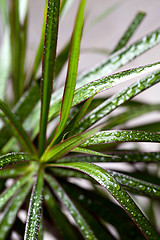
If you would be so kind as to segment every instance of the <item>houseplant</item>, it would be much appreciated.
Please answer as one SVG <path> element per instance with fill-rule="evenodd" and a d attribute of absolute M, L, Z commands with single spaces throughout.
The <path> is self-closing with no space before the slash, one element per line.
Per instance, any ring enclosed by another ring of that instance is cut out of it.
<path fill-rule="evenodd" d="M 160 81 L 160 63 L 158 62 L 110 75 L 114 71 L 160 42 L 160 29 L 156 30 L 129 46 L 124 47 L 144 16 L 144 12 L 138 14 L 110 56 L 104 62 L 87 72 L 77 77 L 78 63 L 84 16 L 85 0 L 80 1 L 74 28 L 71 40 L 62 51 L 56 56 L 59 16 L 64 10 L 68 1 L 48 0 L 45 5 L 43 26 L 41 39 L 32 72 L 27 83 L 25 81 L 24 63 L 26 46 L 27 11 L 23 11 L 23 17 L 19 15 L 20 1 L 11 1 L 11 25 L 6 8 L 5 1 L 2 2 L 6 31 L 4 45 L 2 45 L 4 66 L 2 65 L 3 74 L 1 78 L 1 98 L 0 102 L 1 116 L 4 123 L 1 123 L 0 138 L 1 155 L 0 160 L 0 170 L 1 186 L 0 207 L 2 214 L 0 225 L 0 239 L 12 239 L 14 231 L 18 234 L 19 239 L 43 239 L 44 230 L 56 236 L 57 239 L 117 239 L 115 232 L 122 239 L 159 239 L 158 230 L 154 214 L 154 204 L 160 197 L 160 191 L 158 175 L 158 163 L 160 159 L 160 152 L 141 152 L 136 145 L 129 151 L 118 149 L 122 142 L 160 142 L 159 123 L 146 124 L 130 129 L 116 130 L 111 129 L 138 116 L 160 109 L 158 104 L 147 104 L 131 100 L 137 95 Z M 134 77 L 140 77 L 145 73 L 150 74 L 109 98 L 94 98 L 97 94 Z M 107 162 L 119 162 L 130 163 L 133 167 L 132 172 L 111 171 L 100 166 Z M 53 75 L 55 80 L 68 58 L 68 67 L 64 89 L 53 90 Z M 135 194 L 146 196 L 150 199 L 148 208 L 144 215 L 133 199 Z M 10 94 L 4 94 L 10 74 L 12 78 L 13 99 L 10 98 Z M 108 115 L 121 105 L 124 111 L 103 121 L 104 117 Z M 42 76 L 40 80 L 35 77 L 42 58 Z M 147 166 L 149 162 L 156 164 L 157 168 L 152 175 Z M 136 169 L 136 162 L 143 162 L 145 167 L 140 170 Z M 20 216 L 20 212 L 27 213 L 27 223 Z M 50 124 L 51 131 L 46 134 L 48 124 Z M 85 179 L 80 186 L 80 179 Z M 7 183 L 13 178 L 12 184 Z M 11 49 L 9 42 L 11 35 Z M 111 232 L 111 226 L 115 230 Z M 100 124 L 95 124 L 100 120 Z"/>

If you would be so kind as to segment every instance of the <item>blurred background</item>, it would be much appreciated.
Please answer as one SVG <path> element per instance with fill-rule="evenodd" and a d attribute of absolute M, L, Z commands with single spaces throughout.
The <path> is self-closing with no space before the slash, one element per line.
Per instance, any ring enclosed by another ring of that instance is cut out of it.
<path fill-rule="evenodd" d="M 160 8 L 160 0 L 111 0 L 87 0 L 84 29 L 82 39 L 81 52 L 79 64 L 79 73 L 80 73 L 90 68 L 107 58 L 108 54 L 112 51 L 127 28 L 139 11 L 145 12 L 146 16 L 137 30 L 128 43 L 128 45 L 136 41 L 145 35 L 155 30 L 160 27 L 160 16 L 159 12 Z M 34 61 L 40 40 L 45 0 L 29 0 L 29 22 L 27 46 L 27 56 L 25 66 L 27 71 L 29 71 Z M 60 51 L 70 38 L 73 29 L 73 25 L 79 1 L 77 0 L 71 0 L 71 6 L 68 12 L 61 20 L 59 28 L 60 32 L 58 40 L 58 51 Z M 119 71 L 139 66 L 160 61 L 160 44 L 123 67 Z M 150 103 L 160 103 L 160 84 L 158 84 L 136 97 L 136 99 Z M 129 123 L 133 124 L 144 122 L 160 121 L 160 113 L 156 112 L 153 112 L 146 117 L 145 115 Z M 126 82 L 116 87 L 109 91 L 105 92 L 105 96 L 109 96 L 137 80 L 138 79 L 133 79 L 132 81 Z M 154 151 L 159 149 L 159 144 L 149 145 L 143 143 L 143 150 Z M 57 88 L 65 81 L 66 65 L 59 77 Z M 2 18 L 0 15 L 0 44 L 4 33 Z M 49 240 L 50 238 L 47 234 L 45 239 Z M 27 0 L 21 0 L 22 4 Z M 117 167 L 123 169 L 123 165 Z M 8 0 L 8 6 L 11 2 Z M 41 71 L 40 68 L 39 75 L 40 77 Z M 110 164 L 108 168 L 112 168 Z M 131 147 L 128 143 L 127 146 Z"/>

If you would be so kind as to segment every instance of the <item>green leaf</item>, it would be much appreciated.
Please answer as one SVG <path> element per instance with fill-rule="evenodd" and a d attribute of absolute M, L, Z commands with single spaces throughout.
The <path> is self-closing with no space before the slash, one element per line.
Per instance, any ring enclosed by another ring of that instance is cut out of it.
<path fill-rule="evenodd" d="M 109 157 L 113 158 L 112 157 L 111 155 L 107 155 L 99 152 L 97 152 L 93 150 L 88 149 L 79 147 L 77 147 L 73 149 L 72 152 L 77 152 L 79 153 L 90 154 L 98 156 Z M 74 156 L 73 157 L 74 159 Z"/>
<path fill-rule="evenodd" d="M 43 53 L 42 69 L 41 88 L 41 117 L 40 126 L 39 147 L 39 156 L 40 154 L 40 157 L 44 150 L 45 144 L 45 140 L 47 124 L 50 101 L 52 90 L 53 83 L 53 79 L 55 64 L 56 53 L 57 43 L 58 30 L 59 18 L 59 14 L 60 0 L 48 0 L 47 16 L 45 34 L 44 48 Z"/>
<path fill-rule="evenodd" d="M 73 33 L 71 43 L 69 61 L 68 65 L 68 69 L 65 86 L 62 103 L 61 107 L 60 120 L 57 130 L 53 139 L 51 142 L 50 147 L 52 146 L 55 141 L 59 136 L 62 132 L 64 128 L 69 115 L 72 104 L 75 88 L 77 76 L 78 64 L 80 49 L 81 38 L 83 25 L 83 21 L 85 5 L 86 1 L 85 0 L 81 0 L 77 16 Z"/>
<path fill-rule="evenodd" d="M 5 93 L 7 85 L 7 82 L 9 78 L 10 73 L 11 61 L 11 57 L 10 40 L 10 31 L 7 26 L 7 29 L 5 31 L 1 45 L 0 52 L 1 52 L 0 59 L 0 97 L 3 101 L 5 98 Z"/>
<path fill-rule="evenodd" d="M 23 128 L 21 124 L 16 118 L 7 106 L 1 99 L 0 102 L 0 108 L 6 116 L 10 122 L 10 124 L 6 124 L 10 126 L 9 127 L 13 126 L 15 130 L 18 135 L 15 136 L 19 139 L 20 142 L 26 149 L 27 150 L 32 153 L 36 153 L 36 150 L 29 137 L 26 132 Z"/>
<path fill-rule="evenodd" d="M 158 72 L 153 73 L 145 78 L 140 80 L 123 90 L 119 93 L 109 99 L 105 101 L 96 108 L 91 112 L 89 113 L 87 117 L 84 118 L 81 122 L 79 126 L 79 129 L 77 129 L 77 132 L 86 130 L 86 129 L 111 112 L 115 109 L 134 97 L 143 91 L 152 86 L 160 81 L 160 71 L 156 71 Z"/>
<path fill-rule="evenodd" d="M 111 131 L 111 130 L 109 131 L 102 131 L 98 133 L 95 134 L 87 140 L 81 144 L 80 145 L 81 147 L 92 146 L 90 145 L 101 144 L 109 143 L 126 142 L 160 142 L 160 134 L 156 133 L 146 132 L 139 131 L 119 130 L 115 130 Z"/>
<path fill-rule="evenodd" d="M 92 96 L 98 92 L 100 92 L 110 88 L 114 86 L 127 80 L 131 80 L 133 78 L 139 76 L 139 78 L 142 74 L 151 72 L 152 71 L 159 69 L 160 65 L 159 61 L 158 63 L 150 64 L 145 66 L 132 69 L 128 70 L 118 73 L 99 79 L 87 84 L 80 88 L 75 91 L 75 93 L 73 101 L 73 105 L 75 105 L 84 100 Z"/>
<path fill-rule="evenodd" d="M 117 53 L 113 54 L 106 60 L 105 61 L 89 71 L 81 75 L 78 79 L 78 81 L 77 88 L 83 86 L 83 85 L 100 78 L 105 76 L 111 73 L 122 66 L 151 48 L 157 44 L 160 43 L 160 29 L 159 29 L 145 36 L 141 39 L 133 44 L 121 50 Z"/>
<path fill-rule="evenodd" d="M 51 217 L 53 221 L 56 225 L 56 226 L 59 231 L 62 238 L 66 240 L 71 240 L 69 239 L 77 240 L 76 236 L 76 232 L 75 234 L 73 227 L 70 222 L 69 222 L 67 218 L 62 212 L 58 203 L 57 203 L 55 198 L 47 188 L 45 191 L 44 199 L 47 205 L 48 210 L 49 214 Z"/>
<path fill-rule="evenodd" d="M 128 192 L 129 191 L 133 189 L 134 192 L 139 193 L 143 195 L 148 196 L 155 198 L 160 198 L 160 186 L 143 181 L 142 180 L 131 177 L 124 174 L 112 171 L 108 171 L 122 186 L 127 187 Z"/>
<path fill-rule="evenodd" d="M 65 18 L 64 17 L 71 6 L 73 2 L 73 0 L 63 0 L 61 1 L 60 10 L 60 19 L 61 21 Z"/>
<path fill-rule="evenodd" d="M 74 219 L 76 223 L 77 224 L 79 229 L 83 235 L 86 240 L 89 239 L 97 239 L 94 235 L 92 231 L 86 221 L 82 216 L 80 212 L 77 209 L 74 204 L 69 197 L 65 192 L 58 182 L 49 175 L 46 174 L 45 176 L 47 181 L 57 196 L 62 202 L 68 210 Z"/>
<path fill-rule="evenodd" d="M 6 237 L 12 226 L 14 222 L 18 211 L 25 199 L 31 188 L 32 182 L 34 182 L 30 180 L 25 186 L 21 188 L 17 195 L 12 199 L 11 200 L 9 205 L 6 210 L 2 219 L 0 223 L 0 239 L 6 239 Z"/>
<path fill-rule="evenodd" d="M 19 153 L 13 152 L 15 153 L 10 153 L 0 156 L 0 169 L 1 169 L 8 166 L 22 162 L 26 161 L 30 161 L 35 159 L 36 158 L 30 155 L 31 154 L 23 153 Z"/>
<path fill-rule="evenodd" d="M 111 117 L 105 122 L 106 126 L 103 130 L 105 129 L 106 130 L 110 129 L 121 124 L 123 124 L 131 120 L 141 116 L 147 113 L 149 113 L 153 111 L 159 111 L 160 109 L 160 105 L 158 104 L 155 104 L 151 105 L 143 105 L 139 107 L 131 108 L 127 111 L 123 113 L 117 115 L 113 117 Z"/>
<path fill-rule="evenodd" d="M 63 167 L 75 169 L 83 172 L 89 175 L 108 191 L 119 203 L 124 209 L 131 218 L 136 224 L 142 232 L 146 238 L 151 239 L 159 239 L 159 237 L 146 218 L 131 198 L 123 188 L 119 184 L 108 172 L 96 165 L 88 163 L 64 163 L 62 164 L 54 164 L 51 166 L 58 167 Z"/>
<path fill-rule="evenodd" d="M 30 166 L 26 165 L 23 162 L 23 165 L 20 164 L 12 166 L 12 168 L 8 168 L 10 167 L 0 170 L 0 179 L 16 178 L 23 175 L 24 173 L 25 172 L 29 170 Z"/>
<path fill-rule="evenodd" d="M 44 13 L 43 20 L 42 30 L 41 37 L 38 49 L 36 55 L 33 66 L 33 69 L 32 74 L 30 79 L 30 83 L 35 79 L 36 75 L 42 59 L 43 49 L 45 34 L 46 21 L 47 13 L 47 5 L 48 1 L 46 0 L 45 3 Z"/>
<path fill-rule="evenodd" d="M 54 161 L 60 158 L 76 147 L 81 143 L 91 136 L 93 133 L 97 132 L 99 128 L 95 128 L 90 130 L 86 132 L 85 132 L 82 134 L 74 136 L 56 145 L 51 149 L 49 150 L 47 149 L 44 154 L 43 154 L 41 158 L 41 162 Z"/>
<path fill-rule="evenodd" d="M 33 171 L 31 172 L 30 172 L 26 174 L 15 182 L 11 187 L 6 189 L 1 195 L 0 193 L 0 210 L 2 209 L 7 202 L 17 191 L 18 190 L 27 182 L 30 180 L 30 177 L 31 179 L 34 173 Z"/>
<path fill-rule="evenodd" d="M 27 10 L 22 12 L 20 8 L 20 2 L 19 0 L 11 1 L 11 44 L 12 56 L 13 82 L 14 96 L 15 104 L 21 96 L 24 86 L 24 66 L 25 56 L 26 44 L 27 24 Z M 24 14 L 24 16 L 20 16 L 20 12 Z M 24 20 L 24 22 L 20 22 L 20 20 Z"/>
<path fill-rule="evenodd" d="M 102 196 L 102 195 L 87 189 L 87 190 L 80 188 L 80 187 L 70 183 L 68 183 L 62 185 L 66 192 L 74 199 L 79 202 L 92 213 L 102 219 L 106 222 L 109 223 L 115 227 L 119 234 L 121 238 L 122 239 L 126 240 L 130 239 L 141 240 L 139 239 L 144 239 L 142 235 L 136 226 L 121 207 L 111 201 L 105 197 Z M 61 170 L 63 169 L 58 169 Z"/>
<path fill-rule="evenodd" d="M 129 40 L 133 34 L 144 18 L 146 14 L 143 12 L 138 12 L 132 22 L 129 26 L 128 28 L 116 46 L 112 53 L 113 53 L 123 48 Z"/>
<path fill-rule="evenodd" d="M 34 187 L 32 193 L 29 207 L 26 226 L 24 239 L 26 240 L 33 239 L 37 239 L 39 228 L 40 221 L 41 217 L 42 199 L 43 183 L 43 169 L 40 169 L 38 173 L 38 174 L 35 186 Z"/>
<path fill-rule="evenodd" d="M 20 99 L 13 109 L 13 112 L 14 114 L 20 122 L 23 122 L 28 115 L 30 114 L 38 100 L 40 99 L 40 88 L 39 83 L 35 83 L 29 91 L 25 92 L 23 96 Z M 6 126 L 3 126 L 0 130 L 0 136 L 1 134 L 0 143 L 0 148 L 1 148 L 8 142 L 12 135 L 11 133 Z"/>

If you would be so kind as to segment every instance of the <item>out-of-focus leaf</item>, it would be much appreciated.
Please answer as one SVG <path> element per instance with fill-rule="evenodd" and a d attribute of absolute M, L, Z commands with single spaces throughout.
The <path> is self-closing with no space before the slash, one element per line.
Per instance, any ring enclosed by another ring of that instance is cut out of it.
<path fill-rule="evenodd" d="M 129 26 L 128 28 L 116 46 L 112 53 L 113 53 L 123 48 L 129 40 L 135 31 L 142 21 L 146 14 L 143 12 L 138 12 L 132 22 Z"/>
<path fill-rule="evenodd" d="M 45 192 L 44 198 L 47 205 L 48 210 L 50 215 L 61 235 L 63 239 L 67 240 L 74 239 L 72 240 L 77 240 L 76 236 L 76 232 L 75 234 L 73 227 L 66 217 L 62 212 L 60 209 L 60 207 L 56 201 L 56 200 L 52 193 L 47 189 Z"/>
<path fill-rule="evenodd" d="M 8 207 L 7 208 L 2 219 L 0 223 L 0 238 L 2 239 L 6 239 L 6 237 L 12 226 L 14 222 L 18 211 L 26 197 L 30 190 L 32 185 L 33 181 L 30 180 L 25 186 L 21 188 L 17 195 L 12 199 L 11 200 Z"/>
<path fill-rule="evenodd" d="M 73 2 L 73 0 L 63 0 L 61 1 L 60 10 L 60 19 L 62 22 L 66 14 L 70 8 Z"/>
<path fill-rule="evenodd" d="M 55 66 L 56 51 L 57 45 L 58 28 L 59 20 L 59 16 L 60 0 L 49 0 L 48 3 L 47 12 L 47 16 L 45 32 L 44 48 L 43 53 L 42 69 L 41 88 L 41 115 L 40 126 L 39 147 L 39 155 L 41 156 L 44 150 L 45 144 L 45 140 L 47 124 L 50 101 L 52 91 L 53 83 L 53 78 Z"/>
<path fill-rule="evenodd" d="M 0 102 L 0 108 L 6 116 L 7 117 L 9 121 L 7 125 L 9 125 L 9 126 L 12 130 L 14 134 L 15 134 L 13 130 L 14 127 L 15 131 L 17 134 L 16 136 L 24 148 L 28 150 L 30 152 L 34 154 L 35 152 L 36 154 L 36 152 L 35 148 L 26 132 L 19 121 L 17 119 L 7 106 L 1 99 Z M 13 127 L 13 128 L 10 127 L 14 126 Z"/>
<path fill-rule="evenodd" d="M 85 147 L 98 144 L 112 143 L 121 142 L 160 142 L 160 134 L 156 133 L 146 132 L 141 131 L 117 130 L 113 130 L 108 131 L 102 131 L 98 133 L 95 134 L 87 140 L 81 144 L 80 145 L 81 147 Z"/>
<path fill-rule="evenodd" d="M 29 166 L 27 165 L 20 165 L 20 167 L 18 163 L 17 165 L 12 166 L 12 168 L 7 168 L 0 170 L 0 179 L 1 179 L 5 178 L 3 179 L 10 178 L 15 178 L 23 175 L 24 173 L 25 172 L 29 170 Z"/>
<path fill-rule="evenodd" d="M 39 228 L 40 221 L 41 217 L 42 199 L 43 183 L 43 171 L 44 170 L 40 169 L 37 178 L 36 183 L 33 189 L 30 202 L 27 219 L 27 223 L 26 226 L 24 239 L 26 240 L 33 239 L 37 239 Z"/>
<path fill-rule="evenodd" d="M 61 164 L 52 164 L 52 166 L 59 167 L 63 167 L 75 169 L 84 172 L 90 176 L 95 180 L 109 192 L 119 203 L 124 209 L 131 218 L 136 224 L 142 232 L 144 236 L 149 239 L 158 239 L 159 237 L 153 228 L 150 223 L 143 214 L 131 198 L 123 188 L 119 184 L 108 172 L 96 165 L 88 163 L 65 163 Z"/>
<path fill-rule="evenodd" d="M 86 240 L 93 239 L 93 240 L 97 239 L 94 235 L 92 231 L 86 221 L 76 207 L 69 197 L 65 192 L 58 182 L 49 175 L 45 175 L 47 181 L 59 199 L 63 203 L 70 213 L 74 219 L 76 223 L 77 224 L 79 229 L 83 235 Z"/>
<path fill-rule="evenodd" d="M 151 132 L 160 132 L 160 122 L 159 121 L 157 122 L 152 123 L 136 126 L 131 128 L 129 128 L 133 130 L 146 131 L 147 131 L 149 128 Z"/>
<path fill-rule="evenodd" d="M 35 173 L 33 172 L 33 171 L 26 174 L 15 182 L 11 187 L 6 189 L 1 195 L 0 193 L 0 210 L 2 209 L 7 202 L 17 191 L 18 190 L 28 181 L 31 180 L 29 179 L 33 177 L 31 176 Z"/>

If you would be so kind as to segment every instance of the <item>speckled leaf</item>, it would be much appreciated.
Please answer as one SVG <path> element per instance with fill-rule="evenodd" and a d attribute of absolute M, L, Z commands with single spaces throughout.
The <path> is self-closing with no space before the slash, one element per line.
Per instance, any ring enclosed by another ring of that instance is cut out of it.
<path fill-rule="evenodd" d="M 119 130 L 110 130 L 108 131 L 102 131 L 98 133 L 95 134 L 87 140 L 81 144 L 79 145 L 82 147 L 86 147 L 91 145 L 102 144 L 110 143 L 125 142 L 160 142 L 160 134 L 156 133 L 146 132 L 139 131 Z"/>
<path fill-rule="evenodd" d="M 82 188 L 73 184 L 69 183 L 70 184 L 64 184 L 62 185 L 65 190 L 72 198 L 81 203 L 84 207 L 88 209 L 106 222 L 109 223 L 115 227 L 122 239 L 126 240 L 131 239 L 140 240 L 145 239 L 139 230 L 122 208 L 108 199 L 99 194 L 94 191 L 82 189 Z M 63 169 L 58 169 L 61 170 Z"/>
<path fill-rule="evenodd" d="M 111 112 L 121 105 L 123 104 L 148 88 L 159 82 L 160 82 L 160 71 L 158 71 L 150 75 L 143 79 L 142 79 L 123 90 L 119 93 L 109 99 L 105 101 L 96 108 L 82 120 L 79 126 L 79 129 L 77 129 L 77 132 L 83 131 Z"/>
<path fill-rule="evenodd" d="M 121 124 L 123 124 L 131 120 L 139 117 L 145 114 L 155 111 L 160 111 L 160 106 L 159 104 L 147 105 L 147 104 L 145 105 L 143 107 L 143 105 L 139 107 L 131 108 L 125 112 L 120 114 L 116 115 L 113 117 L 107 118 L 109 119 L 105 122 L 106 126 L 106 127 L 102 129 L 105 130 L 112 129 L 112 128 Z M 136 130 L 136 127 L 135 128 Z"/>
<path fill-rule="evenodd" d="M 48 189 L 46 190 L 45 191 L 44 200 L 45 200 L 48 210 L 49 213 L 53 221 L 56 225 L 63 239 L 67 240 L 74 239 L 72 240 L 77 240 L 76 236 L 76 232 L 74 231 L 73 227 L 67 218 L 62 212 L 58 203 L 57 203 L 55 198 Z"/>
<path fill-rule="evenodd" d="M 1 99 L 0 102 L 0 108 L 6 116 L 14 128 L 14 130 L 15 130 L 17 134 L 16 136 L 20 142 L 23 145 L 24 149 L 25 147 L 29 152 L 34 153 L 36 152 L 35 148 L 26 132 L 19 121 L 17 119 L 7 106 Z M 10 123 L 9 126 L 10 127 L 11 127 Z"/>
<path fill-rule="evenodd" d="M 160 153 L 158 152 L 120 152 L 116 151 L 118 152 L 109 152 L 109 158 L 106 154 L 106 156 L 99 156 L 83 155 L 79 155 L 69 156 L 65 158 L 58 160 L 58 162 L 133 162 L 131 163 L 138 162 L 160 162 Z"/>
<path fill-rule="evenodd" d="M 97 127 L 81 134 L 74 136 L 56 145 L 52 148 L 49 150 L 47 149 L 45 153 L 42 155 L 41 160 L 42 162 L 53 161 L 54 161 L 60 158 L 76 147 L 81 143 L 91 136 L 93 134 L 99 130 L 100 128 Z"/>
<path fill-rule="evenodd" d="M 134 192 L 139 193 L 143 195 L 148 196 L 155 198 L 160 198 L 160 186 L 150 183 L 140 180 L 142 179 L 137 179 L 126 175 L 124 174 L 112 171 L 108 171 L 122 186 L 127 187 L 128 192 L 129 191 L 133 189 Z"/>
<path fill-rule="evenodd" d="M 77 87 L 80 87 L 96 79 L 98 79 L 111 73 L 122 66 L 151 48 L 157 44 L 160 43 L 160 29 L 159 29 L 147 35 L 143 37 L 143 38 L 127 47 L 112 55 L 106 60 L 101 63 L 97 66 L 89 71 L 81 75 L 78 79 L 78 83 Z"/>
<path fill-rule="evenodd" d="M 74 204 L 66 193 L 63 189 L 58 182 L 49 175 L 45 175 L 47 181 L 59 199 L 63 203 L 70 213 L 74 219 L 76 223 L 77 224 L 79 229 L 83 235 L 86 240 L 92 239 L 95 240 L 97 239 L 94 235 L 92 231 L 84 218 L 83 218 L 81 214 L 75 206 Z"/>
<path fill-rule="evenodd" d="M 72 152 L 74 152 L 88 154 L 99 156 L 107 157 L 110 158 L 108 157 L 113 158 L 111 157 L 113 156 L 109 155 L 103 153 L 97 152 L 93 150 L 88 149 L 79 147 L 77 147 L 73 149 Z M 74 159 L 74 156 L 73 157 Z"/>
<path fill-rule="evenodd" d="M 143 214 L 128 194 L 119 184 L 108 172 L 96 165 L 88 163 L 64 163 L 62 164 L 53 164 L 53 166 L 58 167 L 63 167 L 75 169 L 83 172 L 89 175 L 108 191 L 119 203 L 136 224 L 142 232 L 146 238 L 151 239 L 159 239 L 159 237 L 155 231 L 150 224 L 150 223 Z"/>
<path fill-rule="evenodd" d="M 61 106 L 60 119 L 55 135 L 52 141 L 51 142 L 50 147 L 52 146 L 55 141 L 59 136 L 62 132 L 64 128 L 69 115 L 72 104 L 75 88 L 77 76 L 80 47 L 82 33 L 85 5 L 86 1 L 85 0 L 81 0 L 77 16 L 75 23 L 75 25 L 71 41 L 70 51 L 68 67 L 67 75 L 65 85 L 63 97 Z"/>
<path fill-rule="evenodd" d="M 143 12 L 138 12 L 135 17 L 131 24 L 130 24 L 128 28 L 122 37 L 113 51 L 113 53 L 123 48 L 129 40 L 135 31 L 142 21 L 146 14 Z"/>
<path fill-rule="evenodd" d="M 32 185 L 32 181 L 29 181 L 25 186 L 21 188 L 17 195 L 12 199 L 11 200 L 8 206 L 0 223 L 0 239 L 6 239 L 6 237 L 12 226 L 14 222 L 18 211 L 26 197 L 30 190 Z"/>
<path fill-rule="evenodd" d="M 31 172 L 30 172 L 26 174 L 15 182 L 14 182 L 12 186 L 8 188 L 1 194 L 0 195 L 0 212 L 1 210 L 5 205 L 10 198 L 23 186 L 26 182 L 28 182 L 34 173 L 33 171 Z"/>
<path fill-rule="evenodd" d="M 0 169 L 1 169 L 8 166 L 22 162 L 26 161 L 30 161 L 36 158 L 30 155 L 31 154 L 23 153 L 19 153 L 13 152 L 15 153 L 10 153 L 0 156 Z"/>
<path fill-rule="evenodd" d="M 60 0 L 48 0 L 47 15 L 45 32 L 45 36 L 43 54 L 42 68 L 41 89 L 41 116 L 40 125 L 39 146 L 39 155 L 41 156 L 43 152 L 45 147 L 46 133 L 47 124 L 50 101 L 53 85 L 53 80 L 55 65 L 56 52 L 57 44 L 58 28 L 59 20 L 59 16 Z"/>
<path fill-rule="evenodd" d="M 27 219 L 27 222 L 25 232 L 24 240 L 37 239 L 39 228 L 40 221 L 41 217 L 42 199 L 43 183 L 43 171 L 44 170 L 40 169 L 37 178 L 36 183 L 33 189 L 30 202 Z"/>

